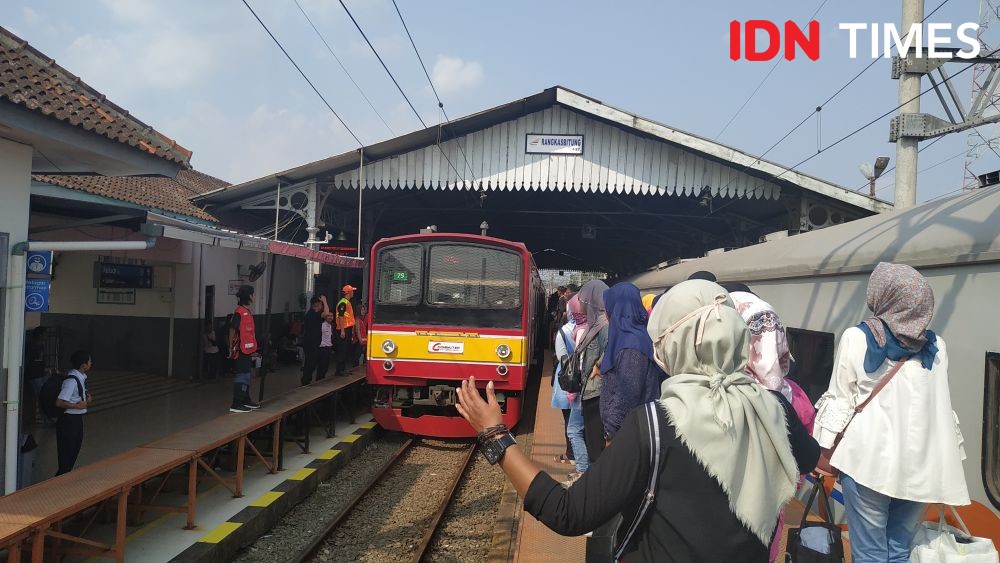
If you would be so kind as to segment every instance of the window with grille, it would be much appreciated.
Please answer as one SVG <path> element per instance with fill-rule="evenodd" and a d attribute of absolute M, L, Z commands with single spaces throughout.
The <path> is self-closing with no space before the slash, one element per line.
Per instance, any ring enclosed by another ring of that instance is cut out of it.
<path fill-rule="evenodd" d="M 982 465 L 982 471 L 985 488 L 988 496 L 995 508 L 1000 509 L 1000 353 L 988 352 L 986 358 L 984 401 L 983 450 Z"/>
<path fill-rule="evenodd" d="M 421 302 L 422 276 L 422 264 L 423 248 L 418 245 L 410 245 L 383 249 L 379 254 L 378 273 L 378 303 L 389 305 L 417 305 Z"/>
<path fill-rule="evenodd" d="M 834 343 L 835 335 L 831 333 L 792 328 L 786 328 L 790 353 L 794 359 L 787 377 L 795 381 L 806 393 L 814 403 L 827 391 L 833 370 L 835 350 Z"/>
<path fill-rule="evenodd" d="M 442 244 L 431 246 L 429 254 L 428 283 L 426 300 L 429 305 L 443 307 L 490 309 L 515 309 L 521 306 L 521 265 L 519 255 L 503 250 L 479 246 Z"/>

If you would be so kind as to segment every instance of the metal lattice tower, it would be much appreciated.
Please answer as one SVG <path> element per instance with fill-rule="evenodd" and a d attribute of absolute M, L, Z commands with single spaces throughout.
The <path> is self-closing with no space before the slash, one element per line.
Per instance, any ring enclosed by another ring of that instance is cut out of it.
<path fill-rule="evenodd" d="M 987 149 L 1000 160 L 1000 128 L 996 125 L 992 124 L 969 129 L 967 140 L 967 150 L 964 169 L 963 191 L 977 189 L 980 184 L 975 170 L 977 161 Z M 987 54 L 1000 45 L 1000 0 L 980 0 L 979 15 L 979 26 L 977 37 L 982 47 L 981 53 Z M 987 97 L 983 117 L 1000 115 L 1000 94 L 986 82 L 994 65 L 985 62 L 974 65 L 973 71 L 971 99 L 973 104 L 982 96 Z M 980 173 L 987 172 L 982 169 Z"/>

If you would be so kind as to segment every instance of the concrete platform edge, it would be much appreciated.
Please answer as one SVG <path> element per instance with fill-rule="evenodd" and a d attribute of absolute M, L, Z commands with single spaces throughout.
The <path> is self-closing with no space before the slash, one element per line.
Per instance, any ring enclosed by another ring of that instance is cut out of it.
<path fill-rule="evenodd" d="M 342 452 L 323 460 L 324 451 L 314 452 L 317 457 L 299 471 L 288 471 L 285 479 L 260 499 L 263 506 L 248 506 L 169 561 L 189 563 L 223 563 L 232 560 L 238 552 L 269 531 L 292 508 L 315 491 L 320 483 L 332 477 L 382 434 L 381 427 L 363 425 L 352 434 L 342 439 L 329 450 Z"/>

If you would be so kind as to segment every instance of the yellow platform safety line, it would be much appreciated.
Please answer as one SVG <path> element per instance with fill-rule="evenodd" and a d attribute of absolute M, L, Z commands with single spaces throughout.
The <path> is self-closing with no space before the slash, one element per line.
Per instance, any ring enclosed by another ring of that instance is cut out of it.
<path fill-rule="evenodd" d="M 378 423 L 371 421 L 360 424 L 359 428 L 364 429 L 372 429 L 376 427 Z"/>
<path fill-rule="evenodd" d="M 323 452 L 318 455 L 316 459 L 326 460 L 330 460 L 342 453 L 341 450 L 335 449 L 331 449 Z"/>
<path fill-rule="evenodd" d="M 226 521 L 221 524 L 213 530 L 197 541 L 205 543 L 217 544 L 223 540 L 242 525 L 241 523 L 231 522 Z"/>
<path fill-rule="evenodd" d="M 284 494 L 283 492 L 269 491 L 248 505 L 252 507 L 264 508 L 269 506 Z"/>
<path fill-rule="evenodd" d="M 357 441 L 357 440 L 361 438 L 361 435 L 355 434 L 351 434 L 349 435 L 344 437 L 341 441 L 342 442 L 352 443 Z"/>
<path fill-rule="evenodd" d="M 314 473 L 315 473 L 316 469 L 312 468 L 302 468 L 290 476 L 288 480 L 296 481 L 300 481 L 304 480 Z"/>

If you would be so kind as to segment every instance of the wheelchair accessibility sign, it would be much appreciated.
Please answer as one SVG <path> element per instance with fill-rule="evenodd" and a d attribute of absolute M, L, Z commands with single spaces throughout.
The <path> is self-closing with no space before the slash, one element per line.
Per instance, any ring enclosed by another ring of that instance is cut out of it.
<path fill-rule="evenodd" d="M 25 303 L 24 308 L 25 312 L 47 312 L 49 307 L 49 295 L 50 287 L 48 279 L 29 279 L 25 281 Z"/>

